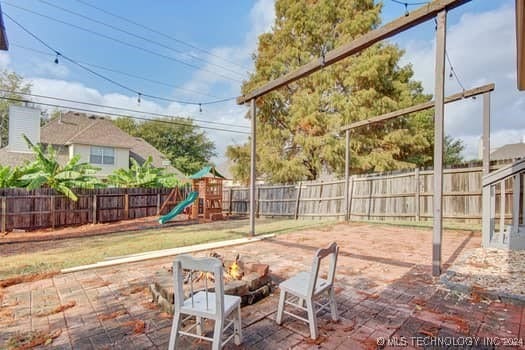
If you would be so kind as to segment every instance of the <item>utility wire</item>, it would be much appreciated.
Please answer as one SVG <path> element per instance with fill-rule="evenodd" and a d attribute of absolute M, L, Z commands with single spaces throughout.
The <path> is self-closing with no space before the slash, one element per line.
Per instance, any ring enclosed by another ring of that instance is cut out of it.
<path fill-rule="evenodd" d="M 30 103 L 39 105 L 80 111 L 84 112 L 101 114 L 109 116 L 123 117 L 128 118 L 147 121 L 152 121 L 151 119 L 147 118 L 115 113 L 108 113 L 104 111 L 100 111 L 88 109 L 73 107 L 66 106 L 55 104 L 40 102 L 36 102 L 28 100 L 14 98 L 2 96 L 0 96 L 0 99 L 23 103 Z M 198 128 L 211 130 L 228 132 L 248 135 L 251 133 L 246 132 L 220 128 L 211 127 L 196 125 L 192 125 Z M 157 122 L 175 125 L 186 126 L 191 125 L 187 123 L 170 120 L 153 120 Z M 167 116 L 165 117 L 174 118 L 171 116 Z"/>
<path fill-rule="evenodd" d="M 204 49 L 192 44 L 167 34 L 166 33 L 147 26 L 138 22 L 125 17 L 118 14 L 114 13 L 92 4 L 86 1 L 80 0 L 75 0 L 78 2 L 86 6 L 90 7 L 110 16 L 121 20 L 134 25 L 150 32 L 156 34 L 173 41 L 191 48 L 202 52 L 219 59 L 234 66 L 239 66 L 238 64 L 227 60 L 223 57 L 216 54 L 208 50 Z M 247 68 L 240 66 L 242 68 L 245 69 Z"/>
<path fill-rule="evenodd" d="M 95 103 L 87 102 L 76 100 L 57 97 L 44 95 L 29 93 L 18 91 L 13 91 L 2 89 L 0 89 L 0 92 L 5 93 L 9 93 L 33 97 L 48 99 L 64 102 L 68 102 L 78 104 L 86 105 L 88 106 L 105 108 L 123 111 L 145 114 L 155 116 L 164 117 L 168 115 L 154 112 L 150 112 L 127 108 L 114 106 L 104 105 Z M 218 122 L 194 118 L 190 118 L 192 121 L 213 124 L 224 126 L 232 127 L 249 129 L 249 126 Z"/>
<path fill-rule="evenodd" d="M 85 61 L 78 61 L 81 63 L 88 66 L 107 71 L 119 74 L 140 80 L 172 88 L 177 90 L 184 91 L 188 93 L 196 94 L 213 98 L 220 99 L 220 97 L 211 94 L 205 93 L 195 90 L 181 87 L 170 83 L 149 78 L 118 70 L 116 69 L 103 66 L 97 64 L 89 63 Z M 10 46 L 33 52 L 42 55 L 50 57 L 55 57 L 55 54 L 53 54 L 36 49 L 10 42 Z"/>
<path fill-rule="evenodd" d="M 207 105 L 225 102 L 228 101 L 233 100 L 237 97 L 226 98 L 212 101 L 202 102 L 197 102 L 177 100 L 153 95 L 144 93 L 143 92 L 127 86 L 113 79 L 101 74 L 69 57 L 65 55 L 51 46 L 32 32 L 11 17 L 8 13 L 4 12 L 3 14 L 14 23 L 29 35 L 56 54 L 56 62 L 58 62 L 58 57 L 61 57 L 98 77 L 137 95 L 139 103 L 141 97 L 148 97 L 153 99 L 182 104 L 202 106 L 203 105 Z"/>
<path fill-rule="evenodd" d="M 168 55 L 163 54 L 125 41 L 90 29 L 65 21 L 29 9 L 4 1 L 3 4 L 10 6 L 47 19 L 92 34 L 134 49 L 142 51 L 165 59 L 170 60 L 194 69 L 204 71 L 234 82 L 242 82 L 242 80 L 225 75 L 187 62 Z"/>
<path fill-rule="evenodd" d="M 144 36 L 135 32 L 132 32 L 96 19 L 63 7 L 52 3 L 46 0 L 38 0 L 41 2 L 49 6 L 85 19 L 92 22 L 99 24 L 117 31 L 156 45 L 163 48 L 170 50 L 177 53 L 185 55 L 193 59 L 227 71 L 236 75 L 239 77 L 244 78 L 245 74 L 239 72 L 231 69 L 222 65 L 216 64 L 209 61 L 200 57 L 172 47 L 150 38 Z"/>

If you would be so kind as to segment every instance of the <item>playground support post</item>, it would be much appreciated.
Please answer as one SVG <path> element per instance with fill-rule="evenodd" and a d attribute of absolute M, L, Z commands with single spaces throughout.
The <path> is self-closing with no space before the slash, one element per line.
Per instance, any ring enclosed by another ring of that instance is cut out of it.
<path fill-rule="evenodd" d="M 443 203 L 442 199 L 443 189 L 443 152 L 444 130 L 444 88 L 445 66 L 446 30 L 446 22 L 447 10 L 445 9 L 438 13 L 437 17 L 436 40 L 435 88 L 435 106 L 434 129 L 434 171 L 433 222 L 432 275 L 437 276 L 441 275 L 442 252 L 442 207 Z"/>
<path fill-rule="evenodd" d="M 255 236 L 255 209 L 256 187 L 256 102 L 254 97 L 251 101 L 251 153 L 250 176 L 250 214 L 249 218 L 250 222 L 249 236 Z"/>

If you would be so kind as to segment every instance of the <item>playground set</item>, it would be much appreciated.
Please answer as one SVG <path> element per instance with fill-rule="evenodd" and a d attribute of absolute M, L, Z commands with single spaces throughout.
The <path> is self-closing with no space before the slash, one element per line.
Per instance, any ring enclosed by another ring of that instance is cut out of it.
<path fill-rule="evenodd" d="M 195 220 L 214 221 L 223 219 L 222 208 L 222 182 L 225 178 L 212 166 L 207 166 L 202 169 L 188 178 L 192 181 L 192 190 L 184 200 L 176 205 L 171 211 L 159 218 L 159 223 L 164 224 L 182 213 L 187 212 L 188 219 Z M 160 212 L 168 205 L 176 203 L 180 193 L 179 188 L 174 188 L 161 207 Z"/>

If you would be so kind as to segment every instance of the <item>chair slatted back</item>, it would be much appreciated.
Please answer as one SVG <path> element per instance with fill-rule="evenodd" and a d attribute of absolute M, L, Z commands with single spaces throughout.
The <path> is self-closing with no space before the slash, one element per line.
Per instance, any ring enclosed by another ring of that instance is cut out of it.
<path fill-rule="evenodd" d="M 211 310 L 211 306 L 208 302 L 215 302 L 215 314 L 222 315 L 224 310 L 224 291 L 223 268 L 222 262 L 218 259 L 210 257 L 198 258 L 188 255 L 178 255 L 173 262 L 173 268 L 175 288 L 174 293 L 174 303 L 175 311 L 179 311 L 183 305 L 185 300 L 184 289 L 184 275 L 183 270 L 190 270 L 190 274 L 189 278 L 191 305 L 193 306 L 195 292 L 193 286 L 194 280 L 193 276 L 195 272 L 209 273 L 213 274 L 214 280 L 214 289 L 215 297 L 211 299 L 208 286 L 208 276 L 204 275 L 205 285 L 204 291 L 206 298 L 206 309 Z"/>
<path fill-rule="evenodd" d="M 337 263 L 337 259 L 339 248 L 336 242 L 332 242 L 327 248 L 321 248 L 317 250 L 314 256 L 310 277 L 308 289 L 308 296 L 313 296 L 317 282 L 318 278 L 320 265 L 322 260 L 327 257 L 330 257 L 328 276 L 327 281 L 331 286 L 334 282 L 335 274 L 335 270 Z"/>

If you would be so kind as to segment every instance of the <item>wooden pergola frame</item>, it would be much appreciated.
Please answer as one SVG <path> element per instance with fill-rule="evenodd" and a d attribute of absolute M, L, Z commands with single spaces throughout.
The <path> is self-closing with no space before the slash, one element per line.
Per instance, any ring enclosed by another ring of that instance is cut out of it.
<path fill-rule="evenodd" d="M 525 0 L 516 0 L 516 40 L 517 46 L 517 72 L 518 90 L 525 90 L 525 22 Z"/>
<path fill-rule="evenodd" d="M 250 178 L 250 235 L 255 235 L 255 200 L 256 188 L 255 184 L 256 176 L 256 99 L 270 92 L 311 74 L 325 67 L 333 64 L 345 58 L 358 53 L 377 43 L 429 20 L 436 18 L 437 25 L 436 32 L 435 100 L 434 102 L 435 112 L 434 183 L 434 212 L 433 245 L 433 274 L 438 276 L 441 272 L 442 204 L 443 170 L 443 140 L 444 106 L 445 102 L 444 91 L 445 66 L 446 28 L 446 18 L 447 12 L 470 1 L 471 0 L 435 0 L 430 3 L 421 7 L 405 16 L 400 17 L 375 30 L 369 32 L 336 49 L 332 50 L 319 59 L 315 59 L 292 72 L 273 80 L 243 96 L 237 97 L 237 104 L 243 104 L 250 101 L 251 107 L 251 155 Z M 349 151 L 346 151 L 346 158 L 349 158 Z"/>
<path fill-rule="evenodd" d="M 382 122 L 403 116 L 408 114 L 430 109 L 436 107 L 436 101 L 430 101 L 413 106 L 360 121 L 355 122 L 341 128 L 341 131 L 345 131 L 345 186 L 344 201 L 345 219 L 348 220 L 350 211 L 349 194 L 350 160 L 350 134 L 351 130 L 376 123 Z M 490 169 L 490 94 L 495 88 L 495 84 L 492 83 L 449 96 L 443 99 L 443 104 L 446 104 L 473 97 L 483 94 L 483 126 L 482 143 L 483 175 L 488 174 Z M 434 208 L 433 257 L 433 273 L 436 275 L 440 274 L 441 270 L 442 227 L 440 222 L 438 227 L 436 224 L 436 218 L 442 222 L 442 183 L 443 171 L 442 166 L 436 171 L 434 171 Z M 436 151 L 443 153 L 443 143 L 435 149 L 434 157 L 436 157 Z M 436 129 L 441 128 L 438 133 L 443 136 L 443 124 L 437 125 Z M 436 167 L 436 161 L 434 161 L 434 167 Z"/>

